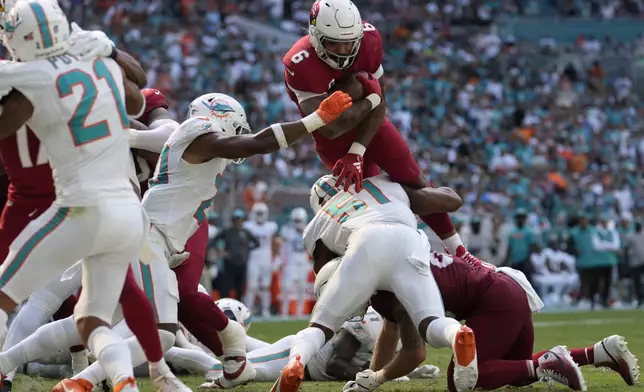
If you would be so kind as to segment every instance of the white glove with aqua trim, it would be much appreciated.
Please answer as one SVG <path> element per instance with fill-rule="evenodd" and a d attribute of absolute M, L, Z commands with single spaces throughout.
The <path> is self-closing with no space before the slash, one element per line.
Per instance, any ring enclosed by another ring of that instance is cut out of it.
<path fill-rule="evenodd" d="M 85 31 L 73 21 L 71 25 L 72 28 L 70 37 L 71 53 L 84 59 L 89 59 L 97 57 L 110 57 L 115 49 L 115 46 L 112 40 L 103 32 L 99 30 L 91 31 Z"/>

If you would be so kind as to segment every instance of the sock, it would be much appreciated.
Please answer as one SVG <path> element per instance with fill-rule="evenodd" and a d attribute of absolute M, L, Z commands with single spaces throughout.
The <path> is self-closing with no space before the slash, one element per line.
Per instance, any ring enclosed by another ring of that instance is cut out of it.
<path fill-rule="evenodd" d="M 24 304 L 10 325 L 4 344 L 2 351 L 5 351 L 19 343 L 34 333 L 38 328 L 47 323 L 48 320 L 52 315 L 44 309 L 32 301 L 30 296 L 30 300 Z M 11 381 L 15 375 L 15 371 L 10 371 L 6 376 L 5 380 Z"/>
<path fill-rule="evenodd" d="M 89 361 L 87 353 L 84 346 L 80 346 L 83 350 L 71 352 L 71 357 L 72 373 L 77 374 L 89 366 Z"/>
<path fill-rule="evenodd" d="M 229 320 L 209 296 L 201 293 L 196 293 L 182 297 L 179 303 L 179 321 L 204 345 L 217 356 L 221 356 L 223 352 L 222 342 L 218 332 L 225 329 L 228 326 Z"/>
<path fill-rule="evenodd" d="M 457 251 L 458 246 L 463 245 L 463 244 L 458 233 L 456 233 L 450 237 L 442 240 L 443 243 L 445 247 L 449 253 L 450 254 L 455 256 Z"/>
<path fill-rule="evenodd" d="M 6 312 L 4 310 L 0 309 L 0 340 L 1 340 L 3 345 L 4 345 L 4 341 L 7 335 L 8 330 L 7 329 L 8 316 Z"/>
<path fill-rule="evenodd" d="M 44 325 L 31 335 L 5 352 L 0 353 L 0 373 L 6 374 L 12 371 L 26 363 L 48 355 L 54 354 L 60 351 L 65 351 L 71 346 L 82 344 L 81 339 L 72 316 L 69 318 Z"/>
<path fill-rule="evenodd" d="M 106 326 L 102 326 L 93 330 L 90 334 L 88 340 L 88 346 L 95 355 L 100 366 L 112 382 L 112 385 L 116 385 L 122 380 L 133 377 L 133 368 L 132 361 L 128 348 L 128 344 Z"/>
<path fill-rule="evenodd" d="M 220 364 L 220 362 L 203 352 L 195 350 L 174 347 L 165 353 L 164 358 L 176 367 L 190 371 L 190 372 L 205 376 L 216 364 Z"/>
<path fill-rule="evenodd" d="M 226 328 L 219 332 L 219 336 L 223 346 L 223 355 L 227 357 L 246 356 L 246 346 L 245 348 L 246 333 L 245 329 L 238 323 L 231 320 L 227 324 Z"/>
<path fill-rule="evenodd" d="M 457 333 L 461 326 L 461 325 L 457 320 L 446 317 L 441 317 L 430 322 L 426 332 L 426 342 L 434 348 L 452 348 Z"/>
<path fill-rule="evenodd" d="M 302 364 L 306 366 L 306 365 L 311 359 L 322 347 L 326 343 L 326 338 L 324 333 L 320 328 L 308 327 L 297 333 L 292 343 L 289 358 L 290 361 L 295 359 L 297 355 L 300 355 Z"/>
<path fill-rule="evenodd" d="M 584 365 L 595 364 L 595 352 L 594 347 L 589 347 L 587 348 L 583 348 L 571 349 L 570 352 L 573 359 L 578 365 L 582 366 Z"/>
<path fill-rule="evenodd" d="M 163 351 L 157 334 L 150 332 L 157 330 L 156 323 L 151 305 L 144 292 L 138 287 L 131 268 L 128 271 L 121 295 L 120 300 L 124 317 L 131 331 L 135 335 L 142 346 L 147 359 L 152 362 L 157 362 L 161 360 L 163 356 Z"/>
<path fill-rule="evenodd" d="M 271 300 L 271 294 L 269 289 L 262 289 L 260 293 L 261 306 L 262 310 L 262 315 L 266 314 L 270 314 Z"/>

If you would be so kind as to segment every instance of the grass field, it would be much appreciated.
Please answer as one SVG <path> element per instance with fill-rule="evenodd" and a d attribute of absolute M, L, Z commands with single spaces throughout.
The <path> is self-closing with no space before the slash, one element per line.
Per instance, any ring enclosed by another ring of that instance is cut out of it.
<path fill-rule="evenodd" d="M 535 350 L 547 349 L 559 344 L 566 344 L 569 348 L 590 346 L 610 334 L 619 334 L 625 336 L 631 350 L 637 357 L 644 358 L 644 311 L 613 311 L 539 314 L 535 318 L 536 335 Z M 642 386 L 628 387 L 617 374 L 611 371 L 587 366 L 582 368 L 589 391 L 619 392 L 624 391 L 644 391 Z M 297 332 L 305 323 L 301 322 L 260 322 L 252 324 L 250 334 L 259 339 L 272 342 L 286 335 Z M 403 383 L 389 383 L 379 390 L 404 392 L 439 391 L 447 390 L 443 373 L 437 381 L 414 381 Z M 14 392 L 39 392 L 50 391 L 58 380 L 49 380 L 25 377 L 17 377 Z M 344 383 L 324 382 L 326 383 L 304 383 L 301 390 L 305 392 L 314 392 L 341 391 Z M 427 362 L 438 365 L 444 373 L 451 355 L 450 350 L 430 350 Z M 249 392 L 270 391 L 271 384 L 250 384 L 235 390 Z M 548 383 L 539 383 L 527 388 L 507 388 L 501 390 L 508 391 L 519 390 L 523 391 L 544 390 L 548 388 Z M 199 377 L 186 377 L 185 380 L 191 388 L 196 389 L 204 380 Z M 141 392 L 153 392 L 151 385 L 146 379 L 140 379 Z M 555 389 L 564 390 L 567 389 L 559 385 Z"/>

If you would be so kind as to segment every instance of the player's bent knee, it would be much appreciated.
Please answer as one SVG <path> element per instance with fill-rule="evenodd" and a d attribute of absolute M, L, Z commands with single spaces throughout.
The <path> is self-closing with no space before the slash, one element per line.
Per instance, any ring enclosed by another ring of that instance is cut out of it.
<path fill-rule="evenodd" d="M 176 339 L 176 334 L 173 333 L 164 329 L 159 329 L 158 331 L 163 352 L 167 351 L 174 346 Z"/>
<path fill-rule="evenodd" d="M 324 334 L 326 341 L 329 341 L 334 335 L 336 330 L 333 330 L 329 328 L 314 322 L 311 322 L 309 325 L 310 328 L 315 328 L 321 330 Z"/>

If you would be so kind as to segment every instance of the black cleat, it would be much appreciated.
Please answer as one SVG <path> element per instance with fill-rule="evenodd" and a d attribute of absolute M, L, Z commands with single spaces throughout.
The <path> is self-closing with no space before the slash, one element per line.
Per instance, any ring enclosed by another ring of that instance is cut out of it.
<path fill-rule="evenodd" d="M 2 392 L 11 392 L 12 390 L 12 381 L 6 380 L 4 381 L 2 381 Z"/>

